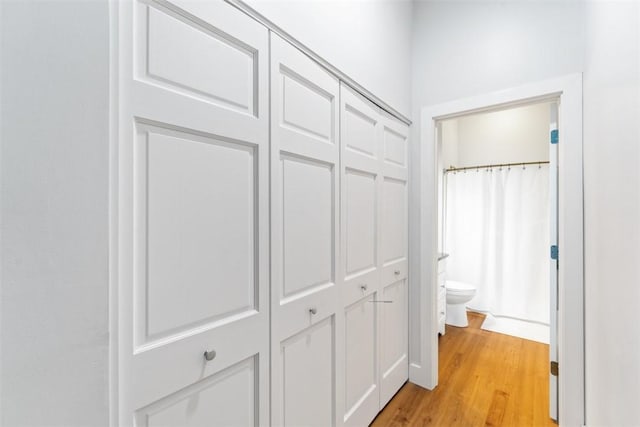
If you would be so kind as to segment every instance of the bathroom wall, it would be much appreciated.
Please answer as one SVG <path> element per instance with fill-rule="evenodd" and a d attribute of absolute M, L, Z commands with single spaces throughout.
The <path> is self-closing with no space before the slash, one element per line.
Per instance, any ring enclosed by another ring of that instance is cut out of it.
<path fill-rule="evenodd" d="M 459 160 L 458 147 L 459 137 L 458 133 L 459 125 L 459 119 L 449 119 L 441 122 L 440 133 L 441 131 L 441 137 L 439 141 L 440 165 L 439 170 L 455 166 L 459 167 Z"/>
<path fill-rule="evenodd" d="M 494 164 L 545 161 L 549 161 L 549 131 L 550 103 L 538 103 L 536 104 L 511 108 L 504 110 L 474 114 L 445 120 L 440 123 L 441 139 L 439 143 L 440 154 L 438 172 L 442 173 L 443 169 L 454 167 L 463 167 Z M 444 246 L 443 237 L 443 209 L 438 214 L 438 251 L 441 252 Z M 438 199 L 441 207 L 444 195 L 443 179 L 441 175 L 438 185 Z"/>
<path fill-rule="evenodd" d="M 532 105 L 493 112 L 476 114 L 443 121 L 443 147 L 442 156 L 445 167 L 455 166 L 460 167 L 505 163 L 548 161 L 549 157 L 549 114 L 550 104 L 546 103 Z"/>

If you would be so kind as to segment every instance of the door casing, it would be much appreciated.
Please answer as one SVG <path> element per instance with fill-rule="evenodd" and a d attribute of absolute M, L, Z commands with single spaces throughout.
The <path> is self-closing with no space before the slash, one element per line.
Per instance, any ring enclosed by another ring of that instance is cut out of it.
<path fill-rule="evenodd" d="M 559 378 L 559 421 L 567 425 L 583 425 L 585 417 L 584 396 L 584 248 L 582 113 L 582 74 L 578 73 L 508 89 L 422 108 L 419 143 L 413 144 L 413 164 L 419 183 L 411 188 L 411 204 L 419 213 L 410 224 L 410 234 L 420 241 L 411 247 L 418 248 L 410 256 L 410 298 L 418 302 L 410 307 L 410 381 L 429 389 L 435 388 L 438 382 L 437 265 L 437 225 L 437 146 L 436 124 L 438 120 L 472 113 L 511 107 L 547 99 L 559 99 L 559 106 L 561 141 L 559 145 L 559 212 L 558 216 L 560 265 L 558 279 L 558 346 L 560 373 Z"/>

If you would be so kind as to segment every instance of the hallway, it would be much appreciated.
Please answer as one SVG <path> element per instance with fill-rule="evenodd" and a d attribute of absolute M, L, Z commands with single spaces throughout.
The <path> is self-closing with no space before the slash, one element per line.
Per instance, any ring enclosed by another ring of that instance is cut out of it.
<path fill-rule="evenodd" d="M 410 383 L 406 383 L 373 422 L 371 426 L 482 426 L 556 426 L 548 417 L 548 345 L 479 329 L 485 315 L 469 312 L 469 328 L 446 327 L 446 335 L 440 337 L 439 386 L 432 392 Z"/>

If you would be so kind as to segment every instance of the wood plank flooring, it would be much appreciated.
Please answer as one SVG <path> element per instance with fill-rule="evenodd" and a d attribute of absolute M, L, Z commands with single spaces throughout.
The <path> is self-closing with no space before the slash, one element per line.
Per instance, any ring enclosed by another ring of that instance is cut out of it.
<path fill-rule="evenodd" d="M 410 383 L 406 383 L 372 423 L 372 427 L 404 426 L 558 426 L 548 417 L 548 345 L 480 329 L 485 315 L 469 312 L 469 328 L 446 327 L 446 334 L 439 338 L 440 353 L 439 386 L 430 391 Z"/>

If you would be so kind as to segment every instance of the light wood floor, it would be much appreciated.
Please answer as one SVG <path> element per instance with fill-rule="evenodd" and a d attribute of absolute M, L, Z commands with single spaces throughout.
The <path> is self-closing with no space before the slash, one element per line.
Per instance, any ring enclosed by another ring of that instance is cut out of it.
<path fill-rule="evenodd" d="M 390 426 L 558 426 L 548 417 L 548 345 L 479 329 L 485 316 L 475 313 L 469 313 L 469 328 L 446 327 L 446 334 L 439 338 L 440 353 L 439 358 L 439 384 L 433 392 L 407 382 L 371 424 L 375 427 Z"/>

